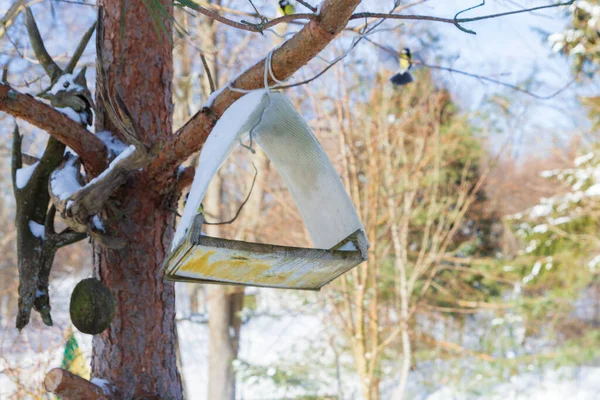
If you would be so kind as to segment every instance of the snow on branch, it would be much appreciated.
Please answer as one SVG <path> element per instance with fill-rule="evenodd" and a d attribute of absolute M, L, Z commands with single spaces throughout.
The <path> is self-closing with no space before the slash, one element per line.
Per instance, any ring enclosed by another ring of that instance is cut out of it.
<path fill-rule="evenodd" d="M 87 232 L 102 244 L 108 247 L 120 247 L 124 244 L 122 240 L 105 235 L 101 221 L 96 217 L 105 207 L 110 197 L 127 179 L 131 173 L 148 165 L 154 156 L 143 148 L 137 148 L 132 144 L 114 159 L 106 170 L 86 184 L 82 186 L 78 160 L 73 155 L 67 154 L 66 158 L 62 165 L 52 173 L 48 187 L 52 201 L 57 210 L 70 228 L 78 232 Z"/>
<path fill-rule="evenodd" d="M 34 125 L 46 132 L 74 150 L 84 160 L 84 164 L 90 173 L 95 174 L 100 173 L 106 165 L 106 148 L 104 143 L 81 125 L 59 111 L 27 94 L 20 93 L 7 85 L 0 82 L 0 110 Z"/>

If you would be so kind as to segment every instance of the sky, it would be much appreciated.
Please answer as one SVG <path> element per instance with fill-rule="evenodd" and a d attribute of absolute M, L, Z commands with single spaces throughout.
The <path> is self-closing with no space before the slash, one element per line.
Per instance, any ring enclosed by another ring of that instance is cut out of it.
<path fill-rule="evenodd" d="M 464 27 L 475 31 L 476 35 L 462 32 L 453 25 L 426 21 L 413 23 L 413 28 L 407 27 L 403 45 L 413 48 L 414 57 L 430 64 L 443 66 L 496 79 L 514 85 L 520 85 L 529 80 L 533 81 L 529 90 L 538 96 L 548 96 L 563 88 L 573 79 L 568 59 L 552 52 L 546 38 L 548 34 L 563 30 L 568 22 L 567 7 L 560 7 L 535 12 L 484 20 L 465 24 Z M 522 95 L 511 89 L 454 73 L 439 71 L 436 75 L 455 96 L 455 100 L 466 110 L 474 114 L 487 110 L 485 101 L 495 95 L 511 97 L 512 122 L 501 126 L 501 132 L 494 134 L 491 139 L 493 149 L 499 149 L 507 140 L 515 147 L 516 155 L 522 158 L 531 154 L 542 155 L 549 151 L 554 143 L 565 144 L 576 130 L 588 126 L 584 114 L 577 102 L 577 96 L 586 92 L 586 88 L 574 84 L 552 99 L 542 100 L 526 95 Z M 478 4 L 478 0 L 428 0 L 405 12 L 409 13 L 451 18 L 458 12 Z M 464 13 L 460 17 L 473 17 L 550 4 L 547 0 L 532 1 L 522 0 L 488 0 L 484 6 Z M 411 35 L 411 31 L 425 24 L 433 29 L 440 39 L 433 49 L 420 43 L 419 35 Z"/>

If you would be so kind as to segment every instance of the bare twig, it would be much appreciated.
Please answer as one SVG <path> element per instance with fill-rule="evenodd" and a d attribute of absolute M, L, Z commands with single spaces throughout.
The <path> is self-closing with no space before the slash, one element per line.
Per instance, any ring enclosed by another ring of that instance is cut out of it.
<path fill-rule="evenodd" d="M 211 71 L 205 56 L 203 53 L 200 53 L 200 57 L 203 64 L 204 69 L 206 73 L 210 88 L 211 94 L 215 92 L 216 88 L 215 83 L 213 79 Z"/>
<path fill-rule="evenodd" d="M 50 78 L 52 83 L 54 83 L 62 73 L 62 71 L 49 54 L 46 49 L 42 39 L 31 9 L 27 8 L 25 11 L 25 22 L 32 48 L 36 57 Z"/>
<path fill-rule="evenodd" d="M 234 217 L 231 219 L 227 221 L 219 222 L 208 222 L 205 218 L 204 223 L 206 225 L 227 225 L 232 223 L 238 218 L 241 213 L 241 212 L 251 196 L 258 173 L 258 171 L 254 163 L 252 165 L 255 171 L 255 172 L 250 189 L 246 197 L 239 207 Z"/>
<path fill-rule="evenodd" d="M 0 20 L 0 38 L 2 38 L 6 33 L 8 29 L 12 24 L 18 15 L 21 13 L 25 6 L 25 0 L 16 0 L 7 11 L 4 16 Z"/>
<path fill-rule="evenodd" d="M 415 20 L 439 22 L 452 24 L 462 31 L 471 34 L 476 34 L 474 31 L 464 28 L 461 24 L 483 20 L 502 17 L 506 16 L 552 8 L 572 5 L 575 0 L 570 0 L 570 1 L 541 6 L 533 7 L 525 9 L 511 11 L 500 13 L 468 18 L 457 18 L 460 14 L 478 7 L 485 5 L 485 1 L 478 5 L 459 12 L 455 16 L 454 18 L 447 18 L 422 15 L 406 15 L 379 13 L 364 12 L 353 14 L 349 20 L 368 18 L 394 19 L 403 20 Z"/>
<path fill-rule="evenodd" d="M 65 73 L 73 73 L 73 72 L 87 45 L 96 27 L 97 22 L 94 22 L 90 28 L 86 32 L 82 38 L 67 66 L 65 69 Z"/>
<path fill-rule="evenodd" d="M 317 11 L 317 7 L 312 6 L 312 5 L 307 2 L 303 0 L 297 0 L 297 2 L 310 10 L 314 13 L 318 12 Z"/>
<path fill-rule="evenodd" d="M 229 26 L 242 30 L 259 33 L 263 31 L 279 24 L 299 20 L 315 20 L 317 16 L 311 13 L 301 13 L 282 16 L 269 21 L 265 18 L 258 15 L 259 18 L 261 18 L 261 22 L 257 24 L 250 23 L 246 21 L 237 22 L 221 15 L 216 11 L 197 5 L 194 7 L 189 7 L 210 18 Z"/>
<path fill-rule="evenodd" d="M 8 64 L 4 66 L 2 72 L 2 84 L 7 85 L 8 85 Z"/>

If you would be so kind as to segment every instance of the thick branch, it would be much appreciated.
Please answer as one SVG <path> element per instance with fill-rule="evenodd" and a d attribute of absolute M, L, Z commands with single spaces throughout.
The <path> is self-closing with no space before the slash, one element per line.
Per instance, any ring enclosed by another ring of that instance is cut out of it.
<path fill-rule="evenodd" d="M 25 22 L 32 48 L 38 61 L 40 62 L 47 74 L 53 83 L 62 73 L 62 71 L 49 54 L 46 49 L 42 39 L 31 9 L 27 8 L 25 12 Z"/>
<path fill-rule="evenodd" d="M 345 27 L 353 11 L 359 4 L 361 0 L 325 0 L 321 8 L 321 12 L 316 20 L 312 20 L 299 32 L 272 53 L 272 69 L 275 76 L 280 80 L 286 79 L 320 53 Z M 203 109 L 188 121 L 165 145 L 164 149 L 150 167 L 150 173 L 155 178 L 162 174 L 162 179 L 172 175 L 174 166 L 181 163 L 192 154 L 200 149 L 214 125 L 228 107 L 243 94 L 225 88 L 215 99 L 210 108 Z M 248 90 L 254 90 L 264 87 L 264 76 L 265 60 L 263 59 L 238 77 L 231 85 L 236 88 Z M 270 79 L 270 85 L 275 83 Z"/>
<path fill-rule="evenodd" d="M 48 372 L 44 380 L 44 386 L 46 390 L 66 400 L 86 399 L 91 400 L 108 400 L 111 398 L 104 394 L 103 389 L 86 380 L 63 369 L 55 368 Z"/>
<path fill-rule="evenodd" d="M 87 171 L 94 175 L 101 173 L 106 165 L 106 148 L 103 142 L 79 124 L 60 112 L 28 95 L 17 92 L 8 85 L 0 84 L 0 110 L 30 123 L 45 131 L 58 140 L 72 149 L 82 158 Z"/>

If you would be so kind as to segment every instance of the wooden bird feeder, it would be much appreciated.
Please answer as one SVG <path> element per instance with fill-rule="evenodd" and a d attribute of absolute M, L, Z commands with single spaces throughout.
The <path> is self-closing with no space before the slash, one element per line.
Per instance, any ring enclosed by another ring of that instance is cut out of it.
<path fill-rule="evenodd" d="M 165 271 L 166 279 L 176 281 L 242 285 L 293 289 L 318 290 L 337 277 L 366 260 L 369 244 L 355 209 L 337 173 L 320 144 L 301 116 L 282 93 L 261 90 L 249 93 L 234 103 L 224 114 L 211 133 L 202 150 L 191 191 L 166 261 Z M 294 199 L 313 242 L 315 248 L 289 247 L 225 239 L 207 236 L 202 233 L 204 215 L 198 211 L 209 183 L 229 154 L 249 135 L 251 142 L 259 145 L 283 179 Z"/>

